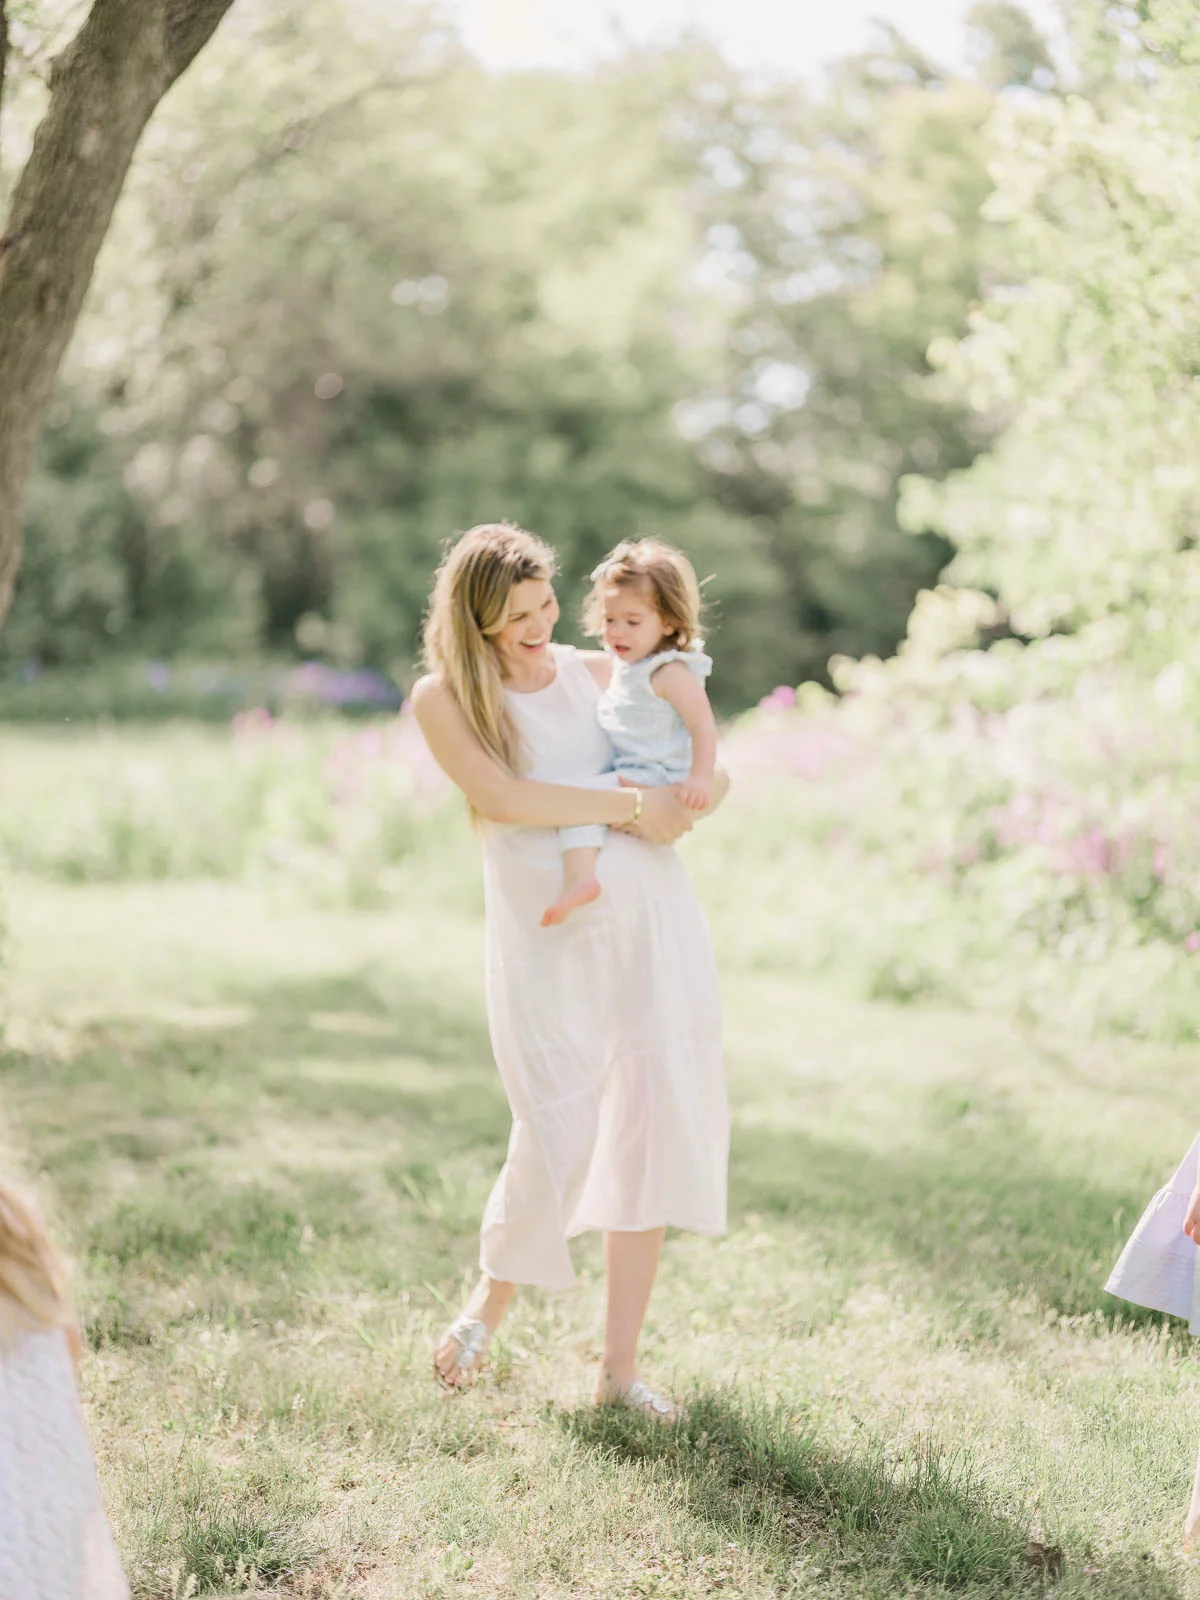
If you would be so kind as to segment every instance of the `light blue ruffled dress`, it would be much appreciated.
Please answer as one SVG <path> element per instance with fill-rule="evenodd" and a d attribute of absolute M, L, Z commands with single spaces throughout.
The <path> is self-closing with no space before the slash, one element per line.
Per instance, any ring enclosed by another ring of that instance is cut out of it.
<path fill-rule="evenodd" d="M 1200 1249 L 1183 1231 L 1183 1222 L 1200 1167 L 1200 1133 L 1169 1182 L 1155 1194 L 1127 1242 L 1105 1286 L 1107 1292 L 1135 1304 L 1187 1319 L 1192 1333 L 1200 1335 Z"/>
<path fill-rule="evenodd" d="M 660 787 L 684 781 L 690 773 L 692 761 L 691 739 L 679 715 L 669 703 L 655 692 L 651 681 L 655 672 L 671 661 L 683 661 L 702 685 L 712 671 L 713 661 L 699 648 L 661 651 L 630 664 L 614 655 L 612 677 L 597 706 L 597 719 L 614 747 L 613 771 L 620 778 L 640 787 Z M 561 848 L 602 847 L 608 830 L 601 826 L 587 825 L 560 829 Z"/>

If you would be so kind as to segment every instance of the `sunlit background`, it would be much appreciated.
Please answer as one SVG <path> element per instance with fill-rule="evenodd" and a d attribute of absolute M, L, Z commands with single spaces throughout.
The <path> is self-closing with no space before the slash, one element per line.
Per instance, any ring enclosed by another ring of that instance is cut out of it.
<path fill-rule="evenodd" d="M 447 0 L 446 13 L 456 20 L 469 47 L 492 69 L 509 71 L 527 68 L 577 69 L 614 55 L 626 44 L 663 44 L 689 32 L 710 39 L 734 63 L 749 70 L 814 79 L 829 61 L 864 47 L 877 20 L 892 25 L 940 64 L 965 69 L 968 65 L 967 0 L 785 0 L 614 0 L 573 0 L 569 5 L 550 0 Z M 1063 38 L 1058 10 L 1051 0 L 1033 0 L 1025 8 L 1057 43 Z"/>
<path fill-rule="evenodd" d="M 249 1593 L 531 1600 L 840 1600 L 868 1596 L 1185 1600 L 1197 1584 L 1178 1541 L 1200 1410 L 1200 1367 L 1183 1326 L 1119 1307 L 1102 1286 L 1131 1223 L 1194 1138 L 1200 1001 L 1200 89 L 1193 0 L 958 5 L 939 0 L 717 0 L 419 6 L 404 0 L 236 0 L 212 43 L 162 103 L 138 151 L 44 422 L 15 601 L 0 633 L 0 1155 L 35 1178 L 73 1255 L 87 1337 L 80 1371 L 107 1501 L 138 1600 Z M 429 1347 L 474 1269 L 478 1217 L 510 1133 L 483 1012 L 480 844 L 410 712 L 430 577 L 453 532 L 501 516 L 533 528 L 561 554 L 562 639 L 575 641 L 584 576 L 619 538 L 654 532 L 686 549 L 708 583 L 707 642 L 731 798 L 681 844 L 718 948 L 734 1125 L 729 1236 L 669 1242 L 644 1344 L 648 1374 L 699 1402 L 666 1434 L 585 1406 L 602 1317 L 600 1250 L 580 1240 L 577 1293 L 520 1296 L 479 1394 L 443 1404 L 429 1381 Z M 10 193 L 45 101 L 47 67 L 83 0 L 10 0 L 0 202 Z"/>

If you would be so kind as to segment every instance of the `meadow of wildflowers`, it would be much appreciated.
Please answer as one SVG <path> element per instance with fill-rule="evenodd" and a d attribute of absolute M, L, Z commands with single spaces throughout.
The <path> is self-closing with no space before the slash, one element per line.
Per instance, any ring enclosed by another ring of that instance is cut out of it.
<path fill-rule="evenodd" d="M 1189 1038 L 1200 1020 L 1200 838 L 1192 822 L 1200 796 L 1200 739 L 1183 736 L 1173 677 L 1160 678 L 1147 703 L 1083 675 L 1069 699 L 988 697 L 1008 672 L 1000 653 L 961 650 L 920 665 L 919 630 L 893 666 L 844 666 L 845 694 L 781 687 L 724 732 L 723 752 L 736 786 L 725 812 L 686 843 L 706 897 L 735 908 L 736 937 L 761 966 L 842 975 L 871 997 L 1014 1007 L 1084 1028 Z M 414 876 L 438 872 L 474 886 L 478 875 L 461 801 L 443 780 L 407 708 L 393 718 L 361 724 L 280 718 L 263 709 L 238 714 L 228 731 L 107 732 L 57 742 L 13 732 L 5 737 L 27 782 L 0 796 L 0 842 L 11 867 L 68 882 L 204 877 L 253 879 L 325 904 L 378 906 L 414 892 Z M 924 619 L 954 599 L 931 595 Z"/>
<path fill-rule="evenodd" d="M 813 686 L 776 692 L 729 733 L 725 753 L 740 787 L 738 836 L 727 839 L 732 873 L 763 914 L 745 921 L 765 963 L 793 960 L 799 969 L 849 973 L 873 996 L 1004 1005 L 1081 1027 L 1174 1038 L 1193 1038 L 1200 1018 L 1200 840 L 1194 822 L 1200 798 L 1200 740 L 1178 714 L 1175 677 L 1160 677 L 1149 698 L 1122 691 L 1109 675 L 1080 676 L 1072 695 L 988 705 L 986 695 L 948 692 L 949 679 L 980 685 L 1005 675 L 1003 659 L 965 650 L 943 658 L 934 677 L 876 666 L 843 668 L 847 693 L 837 700 Z"/>
<path fill-rule="evenodd" d="M 225 735 L 210 730 L 169 728 L 152 735 L 115 730 L 65 740 L 10 733 L 11 770 L 21 769 L 23 781 L 8 794 L 0 784 L 0 843 L 11 868 L 68 881 L 252 876 L 285 883 L 324 900 L 362 905 L 384 901 L 396 886 L 396 872 L 425 842 L 454 824 L 438 772 L 409 713 L 363 724 L 287 719 L 260 708 L 237 714 Z"/>

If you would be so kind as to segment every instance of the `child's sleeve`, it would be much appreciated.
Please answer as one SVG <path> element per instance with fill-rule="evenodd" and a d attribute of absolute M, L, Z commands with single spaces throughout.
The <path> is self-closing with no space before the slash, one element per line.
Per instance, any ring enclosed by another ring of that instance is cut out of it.
<path fill-rule="evenodd" d="M 664 652 L 657 664 L 662 665 L 669 661 L 678 660 L 685 664 L 702 685 L 713 669 L 713 662 L 711 657 L 699 650 Z"/>

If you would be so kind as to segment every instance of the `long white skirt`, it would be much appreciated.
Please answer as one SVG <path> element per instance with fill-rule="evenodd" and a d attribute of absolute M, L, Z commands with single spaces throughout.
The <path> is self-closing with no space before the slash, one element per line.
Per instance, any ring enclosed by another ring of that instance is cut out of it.
<path fill-rule="evenodd" d="M 1125 1246 L 1105 1286 L 1107 1292 L 1138 1305 L 1188 1319 L 1192 1334 L 1200 1333 L 1200 1249 L 1183 1231 L 1183 1222 L 1200 1167 L 1200 1137 L 1199 1133 L 1168 1184 L 1155 1194 Z"/>
<path fill-rule="evenodd" d="M 494 1052 L 514 1118 L 507 1158 L 487 1205 L 481 1232 L 481 1268 L 493 1278 L 558 1290 L 575 1281 L 567 1240 L 584 1230 L 644 1231 L 664 1225 L 713 1235 L 724 1230 L 729 1133 L 717 972 L 705 918 L 676 851 L 611 832 L 598 861 L 603 896 L 556 927 L 540 928 L 540 915 L 561 889 L 560 843 L 554 831 L 488 827 L 485 831 L 488 1014 Z"/>
<path fill-rule="evenodd" d="M 72 1360 L 63 1330 L 32 1327 L 6 1300 L 0 1306 L 0 1600 L 128 1600 L 129 1593 L 106 1517 L 76 1387 Z"/>

